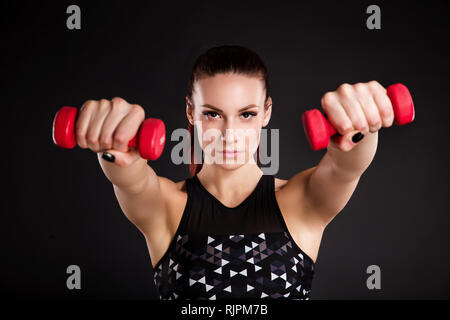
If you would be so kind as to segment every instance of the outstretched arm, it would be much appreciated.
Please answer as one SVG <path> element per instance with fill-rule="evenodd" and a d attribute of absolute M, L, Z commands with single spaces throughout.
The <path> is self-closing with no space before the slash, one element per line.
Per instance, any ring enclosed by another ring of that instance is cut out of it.
<path fill-rule="evenodd" d="M 326 93 L 322 99 L 322 107 L 326 113 L 329 120 L 341 136 L 337 135 L 331 138 L 326 153 L 317 166 L 304 171 L 304 179 L 297 179 L 303 182 L 303 186 L 298 187 L 302 190 L 303 207 L 307 208 L 305 212 L 307 219 L 326 226 L 345 206 L 355 190 L 361 176 L 371 163 L 375 155 L 378 141 L 378 130 L 382 127 L 388 127 L 392 125 L 394 118 L 392 104 L 383 87 L 376 81 L 365 83 L 358 83 L 354 85 L 343 84 L 336 91 Z M 364 135 L 362 140 L 355 142 L 351 140 L 359 131 Z"/>
<path fill-rule="evenodd" d="M 316 219 L 326 225 L 333 220 L 336 215 L 342 210 L 350 199 L 355 190 L 361 176 L 370 164 L 375 154 L 378 137 L 378 132 L 372 133 L 365 133 L 364 138 L 354 147 L 349 151 L 343 151 L 338 148 L 332 143 L 328 146 L 328 150 L 319 163 L 311 172 L 305 188 L 305 198 L 309 203 L 310 213 L 316 216 L 309 219 Z"/>

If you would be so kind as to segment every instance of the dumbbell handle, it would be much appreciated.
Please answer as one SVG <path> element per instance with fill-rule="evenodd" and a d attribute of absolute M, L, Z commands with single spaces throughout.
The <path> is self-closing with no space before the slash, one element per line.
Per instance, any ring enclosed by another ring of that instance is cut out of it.
<path fill-rule="evenodd" d="M 339 134 L 328 119 L 317 109 L 312 109 L 302 113 L 302 121 L 305 134 L 309 144 L 314 151 L 316 151 L 327 147 L 329 142 L 330 137 Z M 407 124 L 413 121 L 415 116 L 415 111 L 413 101 L 409 91 L 406 86 L 400 83 L 391 85 L 387 89 L 387 94 L 392 103 L 395 122 L 398 125 L 402 125 Z"/>
<path fill-rule="evenodd" d="M 128 142 L 128 146 L 139 151 L 141 157 L 150 160 L 155 160 L 160 157 L 164 147 L 165 141 L 165 126 L 162 120 L 154 118 L 147 118 L 140 126 L 136 135 Z M 70 149 L 74 148 L 77 144 L 75 133 L 75 125 L 78 113 L 78 109 L 74 107 L 64 106 L 56 113 L 53 121 L 52 136 L 54 143 L 58 146 L 62 148 Z"/>

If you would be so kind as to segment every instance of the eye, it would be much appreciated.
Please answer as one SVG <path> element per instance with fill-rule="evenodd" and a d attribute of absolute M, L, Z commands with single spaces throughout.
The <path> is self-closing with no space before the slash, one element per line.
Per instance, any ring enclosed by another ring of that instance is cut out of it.
<path fill-rule="evenodd" d="M 216 112 L 212 111 L 206 111 L 202 113 L 204 114 L 202 115 L 204 115 L 208 117 L 212 117 L 213 119 L 217 119 L 213 116 L 218 115 L 220 115 Z"/>
<path fill-rule="evenodd" d="M 247 120 L 252 118 L 253 117 L 257 115 L 257 113 L 251 112 L 246 112 L 242 113 L 242 117 L 243 115 L 245 120 L 246 119 Z M 246 118 L 245 116 L 246 114 L 247 116 Z"/>

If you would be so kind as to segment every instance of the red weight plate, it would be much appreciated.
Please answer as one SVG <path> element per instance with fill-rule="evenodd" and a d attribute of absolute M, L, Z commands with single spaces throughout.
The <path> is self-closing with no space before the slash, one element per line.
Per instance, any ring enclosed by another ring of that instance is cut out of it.
<path fill-rule="evenodd" d="M 396 125 L 402 125 L 410 123 L 414 120 L 415 113 L 413 101 L 410 93 L 407 87 L 400 83 L 391 85 L 387 89 L 387 93 L 392 103 L 394 113 L 395 121 Z"/>
<path fill-rule="evenodd" d="M 164 148 L 166 132 L 164 123 L 161 119 L 149 118 L 144 121 L 141 128 L 139 133 L 139 137 L 137 143 L 139 148 L 139 152 L 142 157 L 149 160 L 155 160 L 159 158 Z"/>
<path fill-rule="evenodd" d="M 53 122 L 52 133 L 52 137 L 55 144 L 60 147 L 70 149 L 76 146 L 77 142 L 75 136 L 75 123 L 78 111 L 77 108 L 66 106 L 64 106 L 57 112 L 54 118 Z"/>
<path fill-rule="evenodd" d="M 305 134 L 309 144 L 314 151 L 316 151 L 327 147 L 329 142 L 330 133 L 327 127 L 326 120 L 322 114 L 318 109 L 314 109 L 306 111 L 302 114 L 302 121 Z"/>

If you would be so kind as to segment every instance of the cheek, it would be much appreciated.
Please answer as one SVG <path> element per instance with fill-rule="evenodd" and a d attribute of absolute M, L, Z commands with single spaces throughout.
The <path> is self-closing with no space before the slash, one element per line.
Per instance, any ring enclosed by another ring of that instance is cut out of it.
<path fill-rule="evenodd" d="M 259 144 L 260 136 L 261 132 L 261 128 L 256 126 L 252 126 L 240 134 L 238 141 L 243 147 L 245 143 L 245 149 L 252 153 L 256 152 L 257 149 Z"/>
<path fill-rule="evenodd" d="M 259 144 L 261 132 L 261 128 L 259 127 L 255 129 L 255 135 L 251 136 L 249 141 L 250 145 L 251 146 L 249 146 L 252 153 L 256 152 L 257 149 Z"/>

